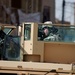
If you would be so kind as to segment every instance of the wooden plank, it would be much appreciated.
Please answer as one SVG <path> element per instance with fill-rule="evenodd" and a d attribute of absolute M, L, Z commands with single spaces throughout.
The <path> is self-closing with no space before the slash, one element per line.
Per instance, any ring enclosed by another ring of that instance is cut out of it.
<path fill-rule="evenodd" d="M 1 27 L 8 28 L 16 28 L 16 26 L 9 24 L 0 24 Z"/>
<path fill-rule="evenodd" d="M 38 12 L 38 0 L 36 0 L 36 12 Z"/>

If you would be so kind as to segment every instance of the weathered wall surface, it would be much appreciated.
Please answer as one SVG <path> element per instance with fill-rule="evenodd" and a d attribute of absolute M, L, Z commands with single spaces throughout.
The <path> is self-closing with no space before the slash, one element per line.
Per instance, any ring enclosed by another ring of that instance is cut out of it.
<path fill-rule="evenodd" d="M 21 0 L 22 2 L 21 3 L 21 7 L 26 13 L 31 12 L 29 13 L 34 12 L 41 12 L 41 16 L 42 14 L 43 16 L 43 11 L 44 7 L 48 6 L 50 8 L 49 12 L 50 10 L 50 19 L 54 24 L 55 20 L 55 0 Z M 5 23 L 6 19 L 4 17 L 6 17 L 6 14 L 5 16 L 3 11 L 2 13 L 2 9 L 1 5 L 3 4 L 7 7 L 12 7 L 11 4 L 11 0 L 0 0 L 0 10 L 1 14 L 0 12 L 0 17 L 3 17 L 3 18 L 0 19 L 0 23 L 2 19 Z M 40 17 L 44 18 L 42 16 Z M 14 1 L 15 1 L 16 0 L 14 0 Z M 4 16 L 2 16 L 2 15 L 3 15 Z"/>

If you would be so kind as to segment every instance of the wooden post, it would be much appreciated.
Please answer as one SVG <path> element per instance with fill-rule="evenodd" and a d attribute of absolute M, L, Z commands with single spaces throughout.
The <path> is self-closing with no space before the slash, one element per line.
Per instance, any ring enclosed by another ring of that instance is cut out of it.
<path fill-rule="evenodd" d="M 75 24 L 75 1 L 74 3 L 74 26 Z"/>

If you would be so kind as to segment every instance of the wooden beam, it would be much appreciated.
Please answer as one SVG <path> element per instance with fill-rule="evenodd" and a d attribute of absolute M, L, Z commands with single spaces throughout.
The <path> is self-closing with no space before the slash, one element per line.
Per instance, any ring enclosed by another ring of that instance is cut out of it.
<path fill-rule="evenodd" d="M 1 27 L 8 28 L 16 28 L 16 26 L 9 24 L 0 24 Z"/>

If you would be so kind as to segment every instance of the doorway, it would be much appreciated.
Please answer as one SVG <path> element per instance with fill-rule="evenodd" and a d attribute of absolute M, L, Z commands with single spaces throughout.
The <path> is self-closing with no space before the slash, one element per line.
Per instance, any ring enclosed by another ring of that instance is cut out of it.
<path fill-rule="evenodd" d="M 11 7 L 19 9 L 21 8 L 21 0 L 11 0 Z"/>

